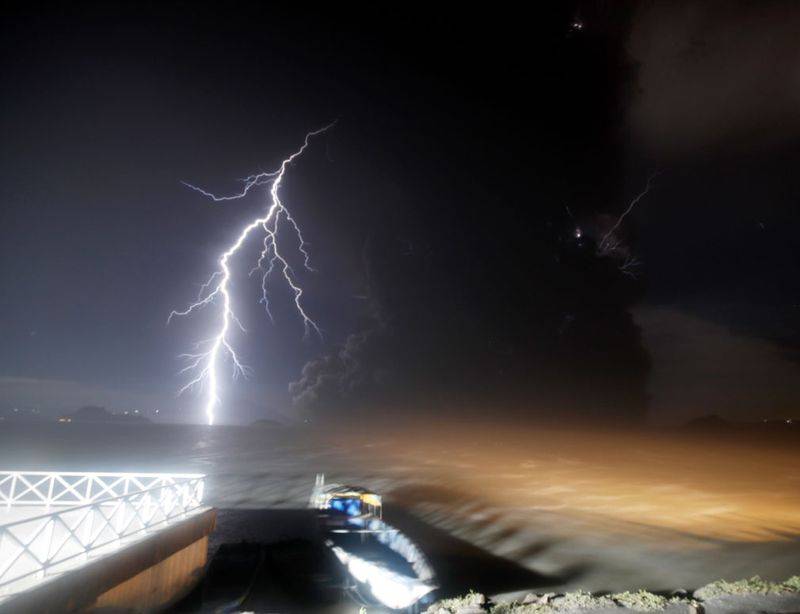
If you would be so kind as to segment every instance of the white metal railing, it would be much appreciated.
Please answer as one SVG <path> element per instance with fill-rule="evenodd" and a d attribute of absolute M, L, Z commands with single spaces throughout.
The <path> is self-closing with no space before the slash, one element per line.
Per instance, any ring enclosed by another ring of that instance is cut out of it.
<path fill-rule="evenodd" d="M 82 563 L 90 557 L 121 546 L 125 542 L 201 510 L 205 476 L 196 474 L 70 473 L 0 471 L 0 512 L 12 518 L 11 522 L 0 524 L 0 598 L 32 585 L 46 577 Z M 17 520 L 12 513 L 19 511 L 23 517 Z"/>
<path fill-rule="evenodd" d="M 85 504 L 159 486 L 165 486 L 191 479 L 203 478 L 198 474 L 132 473 L 53 472 L 0 471 L 0 505 L 22 505 L 71 506 Z"/>

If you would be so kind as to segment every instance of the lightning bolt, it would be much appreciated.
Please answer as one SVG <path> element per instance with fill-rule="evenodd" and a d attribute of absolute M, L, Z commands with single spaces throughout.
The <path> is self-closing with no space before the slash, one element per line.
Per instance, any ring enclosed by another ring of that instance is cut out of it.
<path fill-rule="evenodd" d="M 619 245 L 614 234 L 624 220 L 632 211 L 639 202 L 649 193 L 653 181 L 661 172 L 655 172 L 650 175 L 644 188 L 639 194 L 634 197 L 627 207 L 618 218 L 613 226 L 602 238 L 598 246 L 598 250 L 601 254 L 605 254 L 615 251 Z"/>
<path fill-rule="evenodd" d="M 252 233 L 263 232 L 263 248 L 250 276 L 261 270 L 262 301 L 268 316 L 272 320 L 268 295 L 269 280 L 277 270 L 293 293 L 295 309 L 303 321 L 305 339 L 313 332 L 321 338 L 321 330 L 302 305 L 303 289 L 296 280 L 295 272 L 280 250 L 278 239 L 281 228 L 290 230 L 297 239 L 298 250 L 303 259 L 303 268 L 313 271 L 307 246 L 300 228 L 280 198 L 280 188 L 288 167 L 308 149 L 312 138 L 326 132 L 335 125 L 335 121 L 319 129 L 307 133 L 301 147 L 285 159 L 275 171 L 258 173 L 244 178 L 242 190 L 231 195 L 220 196 L 183 181 L 185 186 L 216 202 L 232 201 L 244 198 L 253 190 L 261 186 L 268 186 L 264 214 L 245 225 L 236 238 L 218 259 L 218 268 L 201 287 L 196 300 L 182 310 L 173 310 L 168 317 L 167 324 L 176 316 L 188 316 L 201 309 L 213 304 L 219 305 L 219 320 L 215 335 L 194 345 L 194 351 L 179 355 L 187 364 L 178 373 L 190 375 L 190 380 L 180 389 L 179 394 L 196 387 L 206 391 L 205 414 L 209 425 L 214 424 L 216 408 L 220 401 L 220 380 L 218 369 L 221 358 L 228 357 L 233 369 L 233 378 L 248 375 L 251 371 L 240 359 L 230 340 L 232 326 L 246 332 L 234 311 L 230 288 L 231 274 L 230 259 L 239 252 Z"/>

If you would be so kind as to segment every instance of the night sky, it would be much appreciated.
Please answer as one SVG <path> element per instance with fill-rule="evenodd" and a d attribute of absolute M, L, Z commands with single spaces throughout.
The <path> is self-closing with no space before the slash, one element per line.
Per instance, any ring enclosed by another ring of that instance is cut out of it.
<path fill-rule="evenodd" d="M 286 288 L 274 287 L 272 325 L 258 303 L 259 281 L 239 274 L 233 288 L 247 335 L 235 337 L 253 378 L 223 382 L 220 422 L 450 415 L 565 421 L 579 418 L 634 422 L 676 422 L 711 413 L 745 420 L 793 416 L 800 387 L 800 211 L 800 7 L 790 2 L 610 2 L 556 3 L 532 12 L 444 10 L 406 6 L 304 10 L 253 4 L 20 5 L 2 17 L 0 143 L 0 413 L 28 407 L 54 414 L 90 404 L 160 413 L 159 420 L 201 421 L 202 396 L 180 396 L 179 355 L 209 332 L 213 311 L 165 325 L 171 309 L 185 307 L 212 271 L 220 252 L 263 205 L 263 197 L 216 204 L 183 186 L 183 180 L 220 193 L 237 191 L 240 177 L 275 168 L 314 129 L 338 119 L 289 170 L 281 195 L 305 233 L 316 273 L 300 273 L 306 307 L 325 332 L 324 340 L 306 339 Z M 603 238 L 650 178 L 650 189 L 612 235 L 616 249 L 602 249 Z M 259 255 L 255 239 L 238 267 L 247 272 Z"/>

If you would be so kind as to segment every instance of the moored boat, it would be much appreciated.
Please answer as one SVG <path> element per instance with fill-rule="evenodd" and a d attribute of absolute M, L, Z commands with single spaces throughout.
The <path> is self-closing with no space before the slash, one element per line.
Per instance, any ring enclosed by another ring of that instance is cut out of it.
<path fill-rule="evenodd" d="M 366 606 L 381 606 L 397 610 L 417 608 L 432 601 L 432 594 L 437 587 L 433 570 L 424 554 L 408 537 L 394 527 L 383 521 L 382 502 L 381 496 L 365 488 L 325 482 L 324 475 L 318 475 L 309 502 L 310 507 L 317 509 L 321 527 L 325 534 L 325 545 L 330 549 L 347 572 L 350 581 L 347 590 L 356 601 Z"/>

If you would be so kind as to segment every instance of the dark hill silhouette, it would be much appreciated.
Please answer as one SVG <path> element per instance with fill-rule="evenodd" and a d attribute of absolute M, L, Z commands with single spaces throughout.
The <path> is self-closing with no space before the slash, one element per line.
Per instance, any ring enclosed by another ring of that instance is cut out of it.
<path fill-rule="evenodd" d="M 142 423 L 151 422 L 143 416 L 132 414 L 123 415 L 110 412 L 103 407 L 90 405 L 81 407 L 68 416 L 73 422 L 123 422 Z"/>

